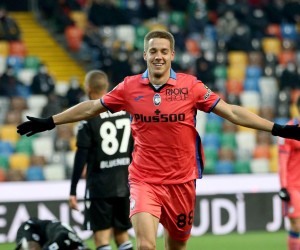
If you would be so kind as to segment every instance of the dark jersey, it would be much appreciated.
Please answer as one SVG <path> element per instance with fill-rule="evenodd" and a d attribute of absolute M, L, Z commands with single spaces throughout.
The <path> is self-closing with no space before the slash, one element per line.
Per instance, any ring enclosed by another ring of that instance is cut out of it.
<path fill-rule="evenodd" d="M 113 114 L 109 112 L 105 112 L 96 117 L 80 123 L 77 136 L 77 147 L 88 149 L 86 185 L 86 191 L 85 198 L 88 199 L 92 198 L 121 197 L 129 196 L 128 179 L 128 167 L 131 161 L 131 154 L 133 147 L 133 140 L 131 136 L 130 121 L 130 116 L 125 112 L 120 112 Z"/>
<path fill-rule="evenodd" d="M 60 249 L 64 250 L 83 249 L 88 249 L 84 243 L 77 235 L 73 229 L 68 225 L 64 224 L 59 221 L 55 220 L 42 220 L 35 218 L 30 218 L 30 219 L 21 224 L 17 232 L 16 242 L 17 244 L 16 250 L 20 249 L 23 241 L 32 241 L 36 242 L 44 249 Z"/>

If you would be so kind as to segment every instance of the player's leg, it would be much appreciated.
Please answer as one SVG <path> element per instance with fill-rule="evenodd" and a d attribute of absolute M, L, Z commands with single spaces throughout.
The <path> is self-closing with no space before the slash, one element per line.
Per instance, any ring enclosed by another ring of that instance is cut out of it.
<path fill-rule="evenodd" d="M 118 247 L 118 250 L 132 250 L 133 246 L 129 237 L 128 231 L 132 226 L 132 225 L 129 218 L 129 197 L 116 197 L 115 199 L 114 197 L 113 226 L 113 230 L 114 238 L 115 242 Z"/>
<path fill-rule="evenodd" d="M 172 239 L 166 229 L 164 234 L 165 240 L 165 250 L 185 250 L 186 248 L 186 241 L 180 241 Z"/>
<path fill-rule="evenodd" d="M 290 229 L 288 233 L 288 249 L 291 250 L 299 250 L 300 248 L 299 231 L 300 233 L 300 218 L 291 218 L 290 221 Z"/>
<path fill-rule="evenodd" d="M 189 238 L 192 227 L 194 214 L 195 200 L 195 181 L 191 181 L 186 183 L 175 185 L 165 185 L 165 195 L 160 198 L 163 199 L 163 204 L 161 218 L 161 222 L 165 229 L 165 250 L 185 250 L 187 242 Z"/>
<path fill-rule="evenodd" d="M 135 232 L 137 249 L 140 250 L 155 250 L 156 248 L 156 237 L 159 221 L 159 219 L 149 213 L 145 212 L 135 213 L 131 218 L 132 224 Z"/>
<path fill-rule="evenodd" d="M 288 189 L 291 199 L 288 203 L 284 202 L 284 207 L 286 207 L 287 216 L 289 217 L 290 223 L 290 228 L 288 232 L 288 237 L 287 241 L 288 249 L 291 250 L 299 250 L 300 248 L 300 242 L 299 238 L 300 228 L 300 191 L 295 189 Z"/>
<path fill-rule="evenodd" d="M 85 202 L 85 220 L 84 224 L 86 230 L 92 230 L 93 234 L 94 242 L 97 250 L 103 249 L 110 250 L 111 248 L 110 244 L 112 227 L 113 215 L 113 207 L 109 198 L 105 199 L 105 198 L 101 199 L 96 199 L 90 200 Z"/>
<path fill-rule="evenodd" d="M 42 250 L 42 249 L 39 243 L 38 243 L 34 241 L 27 241 L 24 237 L 24 239 L 21 245 L 18 249 L 19 250 Z"/>
<path fill-rule="evenodd" d="M 145 183 L 137 182 L 130 182 L 130 216 L 131 220 L 134 230 L 136 238 L 136 245 L 138 250 L 152 250 L 156 249 L 156 238 L 159 221 L 161 214 L 161 208 L 162 206 L 161 201 L 156 194 L 162 192 L 159 190 L 160 186 L 152 185 Z"/>
<path fill-rule="evenodd" d="M 99 230 L 93 232 L 93 236 L 95 245 L 96 246 L 96 250 L 101 250 L 103 249 L 108 250 L 112 249 L 110 245 L 110 241 L 112 233 L 112 229 L 110 227 L 109 229 Z"/>

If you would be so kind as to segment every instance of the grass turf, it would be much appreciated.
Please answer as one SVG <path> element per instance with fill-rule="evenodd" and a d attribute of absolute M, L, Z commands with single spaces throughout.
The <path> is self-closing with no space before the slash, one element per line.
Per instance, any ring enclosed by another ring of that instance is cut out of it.
<path fill-rule="evenodd" d="M 284 230 L 272 233 L 264 232 L 248 232 L 244 234 L 236 234 L 236 233 L 225 235 L 218 236 L 216 235 L 208 234 L 197 237 L 191 237 L 188 243 L 187 248 L 189 250 L 254 250 L 279 250 L 286 249 L 286 240 L 287 234 Z M 10 250 L 14 249 L 15 243 L 0 243 L 0 250 Z M 157 243 L 157 250 L 163 250 L 164 243 L 162 238 L 158 238 Z M 95 249 L 92 239 L 85 241 L 91 249 Z M 117 249 L 112 242 L 113 250 L 117 250 Z M 132 243 L 135 243 L 134 238 Z"/>

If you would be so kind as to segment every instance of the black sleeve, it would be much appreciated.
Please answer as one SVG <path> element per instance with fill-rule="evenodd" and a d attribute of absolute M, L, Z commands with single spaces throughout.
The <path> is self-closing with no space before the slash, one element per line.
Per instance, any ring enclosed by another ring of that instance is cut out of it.
<path fill-rule="evenodd" d="M 74 166 L 72 174 L 71 181 L 70 195 L 76 195 L 76 191 L 77 185 L 81 176 L 85 163 L 86 165 L 88 154 L 88 149 L 79 147 L 76 152 L 74 162 Z"/>

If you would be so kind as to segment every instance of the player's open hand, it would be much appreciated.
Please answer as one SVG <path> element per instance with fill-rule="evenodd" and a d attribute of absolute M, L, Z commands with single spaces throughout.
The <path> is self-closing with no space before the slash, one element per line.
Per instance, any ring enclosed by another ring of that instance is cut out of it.
<path fill-rule="evenodd" d="M 281 137 L 286 138 L 298 140 L 300 141 L 300 129 L 299 124 L 293 125 L 280 125 L 275 123 L 272 129 L 272 135 Z"/>
<path fill-rule="evenodd" d="M 43 132 L 47 130 L 52 130 L 55 126 L 54 122 L 52 117 L 44 118 L 38 118 L 27 116 L 27 117 L 29 121 L 24 122 L 17 126 L 17 132 L 21 135 L 25 135 L 28 137 L 33 135 L 37 133 Z"/>

